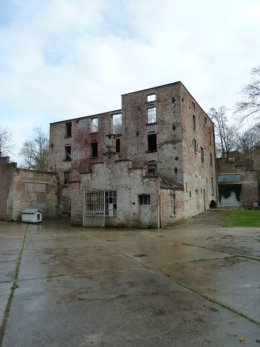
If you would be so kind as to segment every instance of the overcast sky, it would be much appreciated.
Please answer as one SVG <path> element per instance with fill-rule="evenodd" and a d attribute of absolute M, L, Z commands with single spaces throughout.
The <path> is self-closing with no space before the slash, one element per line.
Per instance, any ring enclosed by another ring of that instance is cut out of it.
<path fill-rule="evenodd" d="M 254 0 L 77 0 L 0 0 L 0 126 L 9 128 L 12 132 L 15 145 L 12 158 L 18 160 L 15 156 L 25 138 L 31 134 L 34 127 L 39 126 L 48 131 L 50 122 L 79 117 L 121 108 L 121 94 L 181 80 L 206 112 L 211 107 L 225 106 L 230 110 L 241 97 L 241 91 L 244 85 L 250 81 L 250 72 L 253 67 L 260 65 L 260 0 Z"/>

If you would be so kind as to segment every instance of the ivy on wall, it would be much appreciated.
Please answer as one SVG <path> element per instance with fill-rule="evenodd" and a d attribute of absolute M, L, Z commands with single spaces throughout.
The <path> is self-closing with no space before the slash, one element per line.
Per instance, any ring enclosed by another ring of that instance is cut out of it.
<path fill-rule="evenodd" d="M 227 184 L 223 185 L 218 185 L 219 191 L 220 202 L 222 195 L 226 200 L 230 196 L 232 192 L 235 192 L 236 197 L 237 201 L 240 201 L 241 188 L 241 184 Z"/>

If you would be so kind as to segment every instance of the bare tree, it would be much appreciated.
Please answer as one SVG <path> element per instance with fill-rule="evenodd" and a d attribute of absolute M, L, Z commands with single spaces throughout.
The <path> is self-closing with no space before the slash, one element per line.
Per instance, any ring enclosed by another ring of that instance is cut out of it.
<path fill-rule="evenodd" d="M 28 169 L 43 171 L 47 171 L 48 169 L 49 142 L 48 137 L 41 128 L 35 128 L 33 131 L 33 135 L 26 141 L 24 142 L 22 147 L 19 154 L 23 157 L 23 166 Z"/>
<path fill-rule="evenodd" d="M 6 156 L 10 151 L 12 146 L 11 145 L 11 140 L 12 136 L 10 131 L 9 130 L 5 128 L 0 126 L 0 157 L 2 156 Z"/>
<path fill-rule="evenodd" d="M 226 156 L 227 160 L 230 152 L 236 149 L 236 147 L 237 129 L 233 126 L 229 126 L 228 124 L 227 117 L 225 114 L 225 106 L 221 106 L 218 111 L 214 108 L 210 108 L 209 115 L 214 122 L 215 124 L 216 141 L 216 145 L 217 155 L 222 157 Z"/>
<path fill-rule="evenodd" d="M 241 153 L 242 154 L 247 156 L 250 155 L 255 148 L 260 145 L 260 124 L 259 124 L 250 129 L 247 130 L 240 135 L 239 134 L 237 143 L 238 149 Z"/>
<path fill-rule="evenodd" d="M 259 66 L 252 69 L 251 73 L 252 77 L 250 83 L 246 85 L 242 92 L 244 96 L 244 100 L 237 103 L 235 108 L 235 112 L 239 114 L 240 121 L 243 122 L 248 119 L 253 120 L 256 126 L 260 124 L 260 66 Z"/>

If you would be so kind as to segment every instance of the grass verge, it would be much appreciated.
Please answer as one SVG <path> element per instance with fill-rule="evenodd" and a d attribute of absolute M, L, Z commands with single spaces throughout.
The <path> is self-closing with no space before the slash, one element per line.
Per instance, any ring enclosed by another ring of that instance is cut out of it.
<path fill-rule="evenodd" d="M 260 227 L 260 211 L 236 210 L 228 210 L 224 212 L 224 217 L 220 223 L 221 226 L 226 227 Z"/>

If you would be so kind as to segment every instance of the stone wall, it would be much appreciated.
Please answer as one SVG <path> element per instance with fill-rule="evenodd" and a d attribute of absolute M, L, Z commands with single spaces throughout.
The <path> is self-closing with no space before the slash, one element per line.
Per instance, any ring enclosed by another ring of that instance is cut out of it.
<path fill-rule="evenodd" d="M 27 208 L 40 208 L 43 212 L 43 217 L 57 217 L 57 179 L 56 174 L 52 173 L 20 169 L 17 169 L 13 172 L 12 183 L 10 187 L 7 203 L 8 207 L 8 219 L 15 221 L 19 221 L 21 217 L 21 212 Z"/>
<path fill-rule="evenodd" d="M 246 208 L 253 208 L 255 202 L 259 201 L 258 183 L 257 178 L 257 170 L 248 170 L 243 166 L 237 166 L 235 162 L 229 162 L 224 158 L 218 158 L 216 162 L 217 162 L 217 172 L 219 176 L 226 175 L 239 175 L 241 180 L 234 183 L 242 186 L 241 187 L 241 192 L 239 197 L 239 201 L 235 205 L 240 205 Z M 222 183 L 218 183 L 224 185 L 230 185 L 235 182 L 228 182 Z"/>
<path fill-rule="evenodd" d="M 13 172 L 14 172 L 16 168 L 16 164 L 14 163 L 10 163 L 9 161 L 9 157 L 0 157 L 0 219 L 8 219 L 8 214 L 9 216 L 7 202 L 11 185 L 12 183 Z"/>

